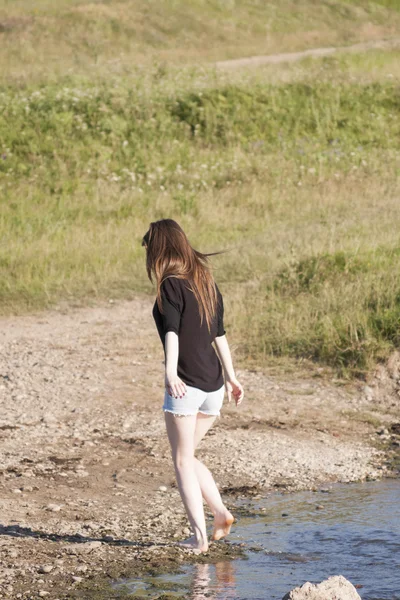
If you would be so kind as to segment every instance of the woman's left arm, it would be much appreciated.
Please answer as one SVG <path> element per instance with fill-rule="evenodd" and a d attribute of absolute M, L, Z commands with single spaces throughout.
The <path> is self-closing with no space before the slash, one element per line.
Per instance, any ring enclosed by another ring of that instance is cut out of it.
<path fill-rule="evenodd" d="M 225 333 L 224 322 L 224 304 L 222 296 L 217 285 L 216 287 L 218 301 L 217 310 L 217 333 L 214 341 L 218 355 L 222 364 L 224 372 L 225 385 L 229 402 L 231 401 L 231 397 L 233 394 L 237 406 L 243 401 L 244 395 L 243 387 L 236 378 L 229 346 Z"/>
<path fill-rule="evenodd" d="M 228 397 L 228 402 L 231 402 L 231 396 L 233 395 L 237 407 L 243 401 L 244 395 L 244 391 L 242 386 L 236 377 L 234 369 L 229 345 L 225 334 L 214 339 L 218 355 L 221 361 L 224 371 L 225 385 Z"/>

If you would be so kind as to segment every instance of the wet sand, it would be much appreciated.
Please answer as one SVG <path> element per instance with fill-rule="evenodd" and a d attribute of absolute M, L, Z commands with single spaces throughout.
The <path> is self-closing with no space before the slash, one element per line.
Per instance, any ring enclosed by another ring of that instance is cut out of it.
<path fill-rule="evenodd" d="M 107 581 L 145 571 L 171 569 L 189 557 L 187 553 L 170 545 L 189 534 L 187 521 L 176 489 L 161 409 L 163 390 L 163 353 L 151 316 L 152 301 L 142 297 L 131 301 L 102 303 L 90 308 L 60 306 L 51 311 L 23 317 L 2 318 L 0 340 L 0 435 L 1 445 L 0 598 L 118 598 L 107 587 Z M 328 483 L 358 481 L 391 475 L 400 444 L 399 356 L 395 353 L 387 365 L 379 367 L 366 382 L 347 382 L 335 379 L 330 371 L 307 363 L 247 369 L 242 364 L 236 371 L 246 390 L 245 402 L 239 410 L 226 404 L 221 418 L 203 442 L 198 456 L 211 468 L 227 502 L 234 512 L 236 496 L 252 496 L 276 489 L 287 491 L 318 488 Z M 241 551 L 222 542 L 212 544 L 209 554 L 192 560 L 215 560 Z"/>

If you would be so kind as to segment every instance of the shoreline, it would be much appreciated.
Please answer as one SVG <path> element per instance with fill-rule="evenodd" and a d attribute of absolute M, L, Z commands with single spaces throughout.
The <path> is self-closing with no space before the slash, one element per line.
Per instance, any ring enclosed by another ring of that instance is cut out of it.
<path fill-rule="evenodd" d="M 102 304 L 89 308 L 61 307 L 35 315 L 2 318 L 0 345 L 1 462 L 0 597 L 65 599 L 77 597 L 114 598 L 106 584 L 142 571 L 177 568 L 184 561 L 210 561 L 235 556 L 240 549 L 225 543 L 213 543 L 210 552 L 202 557 L 189 557 L 187 552 L 162 545 L 188 535 L 187 522 L 175 483 L 161 411 L 162 351 L 151 320 L 150 301 L 143 299 Z M 399 360 L 396 354 L 386 366 L 380 366 L 367 383 L 338 381 L 309 368 L 237 370 L 247 395 L 242 409 L 224 405 L 223 414 L 201 445 L 199 455 L 211 468 L 229 507 L 237 495 L 253 496 L 275 490 L 289 492 L 333 484 L 394 476 L 399 462 L 400 432 L 400 408 L 398 398 Z M 130 540 L 135 545 L 123 546 L 117 541 Z"/>

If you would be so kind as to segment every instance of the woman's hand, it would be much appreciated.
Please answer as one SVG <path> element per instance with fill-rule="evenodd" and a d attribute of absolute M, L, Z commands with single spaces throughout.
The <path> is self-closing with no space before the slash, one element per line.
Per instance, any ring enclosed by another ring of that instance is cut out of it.
<path fill-rule="evenodd" d="M 165 386 L 167 391 L 170 396 L 177 398 L 182 398 L 186 393 L 186 385 L 175 373 L 171 374 L 165 373 Z"/>
<path fill-rule="evenodd" d="M 231 402 L 232 396 L 233 395 L 235 402 L 236 406 L 238 406 L 242 403 L 244 396 L 244 391 L 242 386 L 236 378 L 232 378 L 225 381 L 225 387 L 227 394 L 228 398 L 228 402 Z"/>

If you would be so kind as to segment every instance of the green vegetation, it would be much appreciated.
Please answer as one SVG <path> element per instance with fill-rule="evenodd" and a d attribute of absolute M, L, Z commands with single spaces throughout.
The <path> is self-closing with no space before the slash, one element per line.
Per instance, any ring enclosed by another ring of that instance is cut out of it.
<path fill-rule="evenodd" d="M 314 359 L 337 368 L 341 374 L 361 374 L 400 343 L 400 205 L 399 201 L 400 141 L 399 49 L 375 51 L 227 73 L 203 66 L 179 66 L 154 59 L 154 30 L 165 22 L 165 37 L 159 48 L 163 59 L 181 61 L 183 35 L 188 37 L 186 59 L 195 56 L 208 61 L 217 46 L 223 58 L 241 53 L 252 38 L 252 53 L 258 42 L 255 34 L 262 12 L 274 8 L 275 30 L 298 33 L 292 47 L 304 47 L 306 26 L 323 29 L 337 19 L 336 40 L 343 34 L 346 18 L 397 22 L 393 3 L 325 2 L 317 20 L 312 0 L 300 2 L 309 17 L 287 10 L 297 2 L 272 3 L 232 2 L 238 12 L 235 23 L 246 40 L 237 44 L 234 54 L 225 29 L 218 46 L 213 34 L 226 17 L 226 2 L 188 2 L 189 10 L 200 19 L 174 34 L 184 3 L 152 2 L 151 23 L 134 19 L 135 11 L 147 11 L 145 3 L 120 2 L 84 4 L 65 0 L 56 6 L 42 1 L 32 10 L 23 0 L 11 6 L 3 2 L 3 12 L 17 28 L 24 9 L 31 22 L 19 39 L 16 28 L 3 29 L 11 67 L 4 70 L 0 94 L 0 310 L 4 315 L 45 307 L 62 298 L 86 302 L 99 297 L 116 298 L 152 291 L 145 274 L 141 237 L 152 220 L 169 216 L 180 221 L 195 246 L 204 251 L 228 250 L 213 260 L 216 277 L 226 296 L 227 326 L 242 358 L 262 362 L 272 356 Z M 131 32 L 144 57 L 144 63 L 126 70 L 129 53 L 127 32 L 103 17 L 111 11 L 119 11 L 125 27 L 142 24 L 141 37 Z M 104 44 L 95 61 L 89 57 L 95 36 L 115 41 L 111 50 Z M 195 24 L 210 39 L 209 52 L 202 53 Z M 23 53 L 37 40 L 37 63 Z M 69 55 L 63 43 L 68 28 L 68 43 L 80 51 Z M 205 18 L 204 5 L 211 6 L 215 20 Z M 247 12 L 247 30 L 238 17 Z"/>

